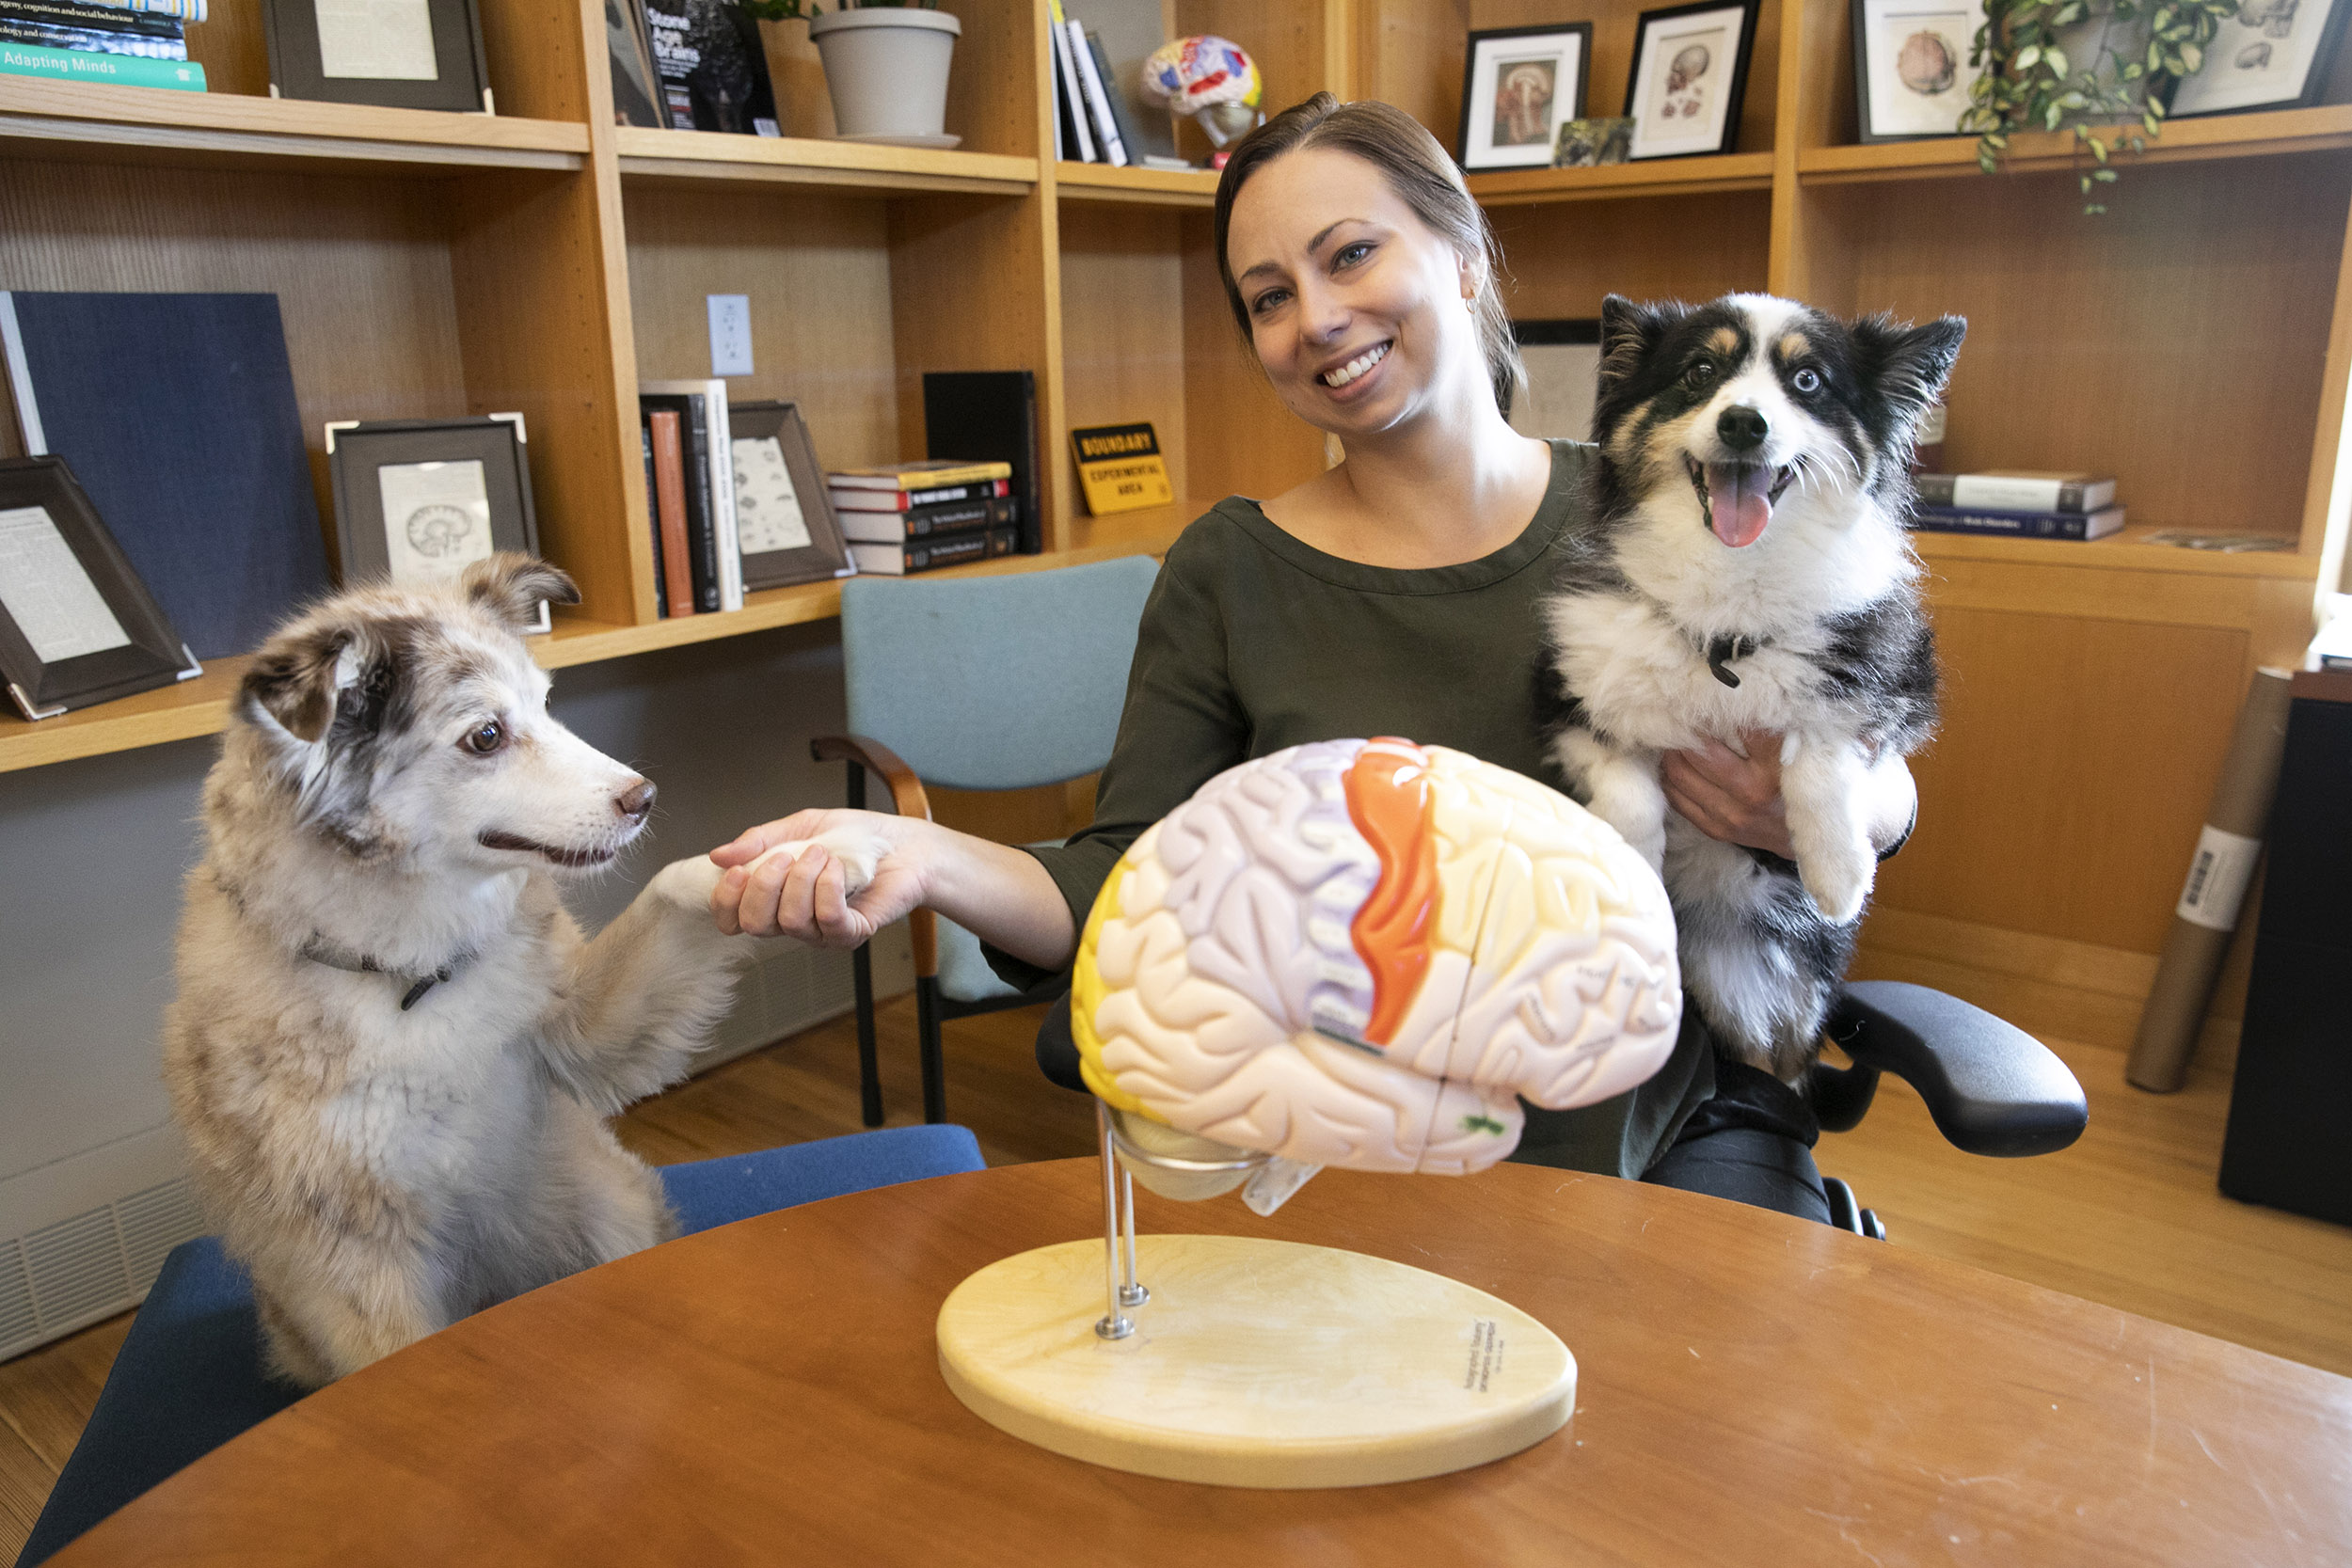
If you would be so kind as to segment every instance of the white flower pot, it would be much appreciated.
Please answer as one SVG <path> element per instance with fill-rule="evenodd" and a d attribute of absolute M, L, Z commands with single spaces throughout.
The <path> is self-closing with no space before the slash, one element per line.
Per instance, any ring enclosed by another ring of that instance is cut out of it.
<path fill-rule="evenodd" d="M 810 36 L 820 51 L 839 136 L 865 138 L 936 138 L 943 134 L 946 87 L 954 43 L 961 29 L 956 16 L 930 10 L 897 7 L 833 10 L 810 21 Z"/>

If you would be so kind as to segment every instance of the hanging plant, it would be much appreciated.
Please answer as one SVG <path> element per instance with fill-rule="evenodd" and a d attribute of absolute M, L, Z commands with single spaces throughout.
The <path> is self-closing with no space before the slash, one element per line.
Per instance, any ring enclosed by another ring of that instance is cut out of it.
<path fill-rule="evenodd" d="M 2220 24 L 2236 13 L 2242 0 L 1985 0 L 1987 20 L 1976 35 L 1971 61 L 1980 68 L 1960 129 L 1977 134 L 1979 167 L 1994 173 L 2016 130 L 2072 131 L 2077 152 L 2089 154 L 2094 165 L 2078 175 L 2087 214 L 2105 213 L 2104 188 L 2119 179 L 2110 160 L 2116 152 L 2139 152 L 2159 132 L 2174 85 L 2199 70 Z M 2116 46 L 2119 30 L 2127 39 L 2130 54 Z"/>

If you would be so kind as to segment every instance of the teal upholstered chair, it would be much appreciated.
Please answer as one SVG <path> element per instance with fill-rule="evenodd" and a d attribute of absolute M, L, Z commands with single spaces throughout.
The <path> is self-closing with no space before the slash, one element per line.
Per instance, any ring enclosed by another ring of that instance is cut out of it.
<path fill-rule="evenodd" d="M 923 783 L 964 790 L 1009 790 L 1062 783 L 1097 771 L 1110 758 L 1142 609 L 1158 572 L 1152 560 L 1135 557 L 1033 573 L 930 579 L 852 579 L 843 587 L 842 627 L 850 735 L 814 741 L 816 758 L 848 762 L 848 804 L 863 808 L 868 769 L 883 778 L 899 816 L 930 816 Z M 925 1120 L 946 1119 L 940 1030 L 942 1021 L 1051 999 L 1051 990 L 1026 997 L 993 974 L 972 933 L 922 909 L 912 916 Z M 853 957 L 863 1115 L 866 1126 L 880 1126 L 883 1114 L 876 1064 L 870 955 L 862 946 Z"/>

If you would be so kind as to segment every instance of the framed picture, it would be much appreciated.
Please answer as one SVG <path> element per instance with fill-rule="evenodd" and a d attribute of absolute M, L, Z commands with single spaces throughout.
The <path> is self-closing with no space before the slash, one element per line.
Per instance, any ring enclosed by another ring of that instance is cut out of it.
<path fill-rule="evenodd" d="M 523 416 L 515 413 L 436 420 L 339 421 L 326 426 L 342 585 L 381 578 L 403 586 L 454 581 L 471 562 L 501 551 L 538 554 Z M 549 629 L 548 611 L 543 602 L 538 631 Z"/>
<path fill-rule="evenodd" d="M 0 676 L 17 711 L 29 722 L 196 676 L 203 671 L 119 546 L 62 457 L 43 456 L 0 461 Z"/>
<path fill-rule="evenodd" d="M 2169 117 L 2177 119 L 2259 109 L 2316 105 L 2322 100 L 2329 64 L 2341 40 L 2352 0 L 2244 0 L 2232 18 L 2221 23 L 2214 40 L 2205 47 L 2201 70 L 2177 83 L 2169 107 Z"/>
<path fill-rule="evenodd" d="M 1634 123 L 1629 117 L 1581 118 L 1565 121 L 1559 127 L 1553 160 L 1554 167 L 1586 167 L 1622 164 L 1628 161 Z"/>
<path fill-rule="evenodd" d="M 804 419 L 793 401 L 758 401 L 727 405 L 743 578 L 746 589 L 762 589 L 850 575 L 854 572 Z"/>
<path fill-rule="evenodd" d="M 1977 33 L 1986 21 L 1983 0 L 1851 0 L 1860 140 L 1872 143 L 1957 135 L 1979 70 L 1969 63 Z"/>
<path fill-rule="evenodd" d="M 1583 115 L 1591 53 L 1592 23 L 1578 23 L 1471 32 L 1467 40 L 1458 163 L 1466 171 L 1549 166 L 1559 126 Z"/>
<path fill-rule="evenodd" d="M 1508 421 L 1522 436 L 1590 441 L 1600 359 L 1600 323 L 1597 318 L 1516 320 L 1510 325 L 1529 378 L 1524 394 L 1514 400 Z"/>
<path fill-rule="evenodd" d="M 1734 150 L 1760 0 L 1737 0 L 1730 5 L 1703 0 L 1696 4 L 1641 13 L 1624 111 L 1636 121 L 1629 154 L 1632 160 L 1724 153 Z"/>
<path fill-rule="evenodd" d="M 476 0 L 261 0 L 273 97 L 461 112 L 493 112 Z"/>

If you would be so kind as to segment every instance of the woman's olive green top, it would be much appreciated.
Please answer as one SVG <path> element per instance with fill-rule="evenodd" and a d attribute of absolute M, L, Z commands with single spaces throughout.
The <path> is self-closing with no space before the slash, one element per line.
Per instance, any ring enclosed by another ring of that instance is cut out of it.
<path fill-rule="evenodd" d="M 1550 483 L 1534 517 L 1518 539 L 1476 562 L 1430 569 L 1386 568 L 1345 561 L 1312 548 L 1273 524 L 1254 501 L 1230 497 L 1188 527 L 1171 547 L 1144 611 L 1115 750 L 1100 779 L 1095 821 L 1063 847 L 1034 848 L 1082 926 L 1116 862 L 1134 841 L 1216 774 L 1243 762 L 1308 741 L 1389 735 L 1452 748 L 1558 786 L 1544 746 L 1538 602 L 1550 577 L 1553 546 L 1581 520 L 1581 483 L 1589 448 L 1555 441 Z M 1518 1159 L 1638 1179 L 1695 1106 L 1713 1093 L 1712 1056 L 1701 1031 L 1688 1022 L 1674 1055 L 1657 1076 L 1632 1092 L 1583 1109 L 1557 1114 L 1531 1108 Z M 1046 974 L 992 948 L 988 955 L 1002 977 L 1025 989 Z"/>

